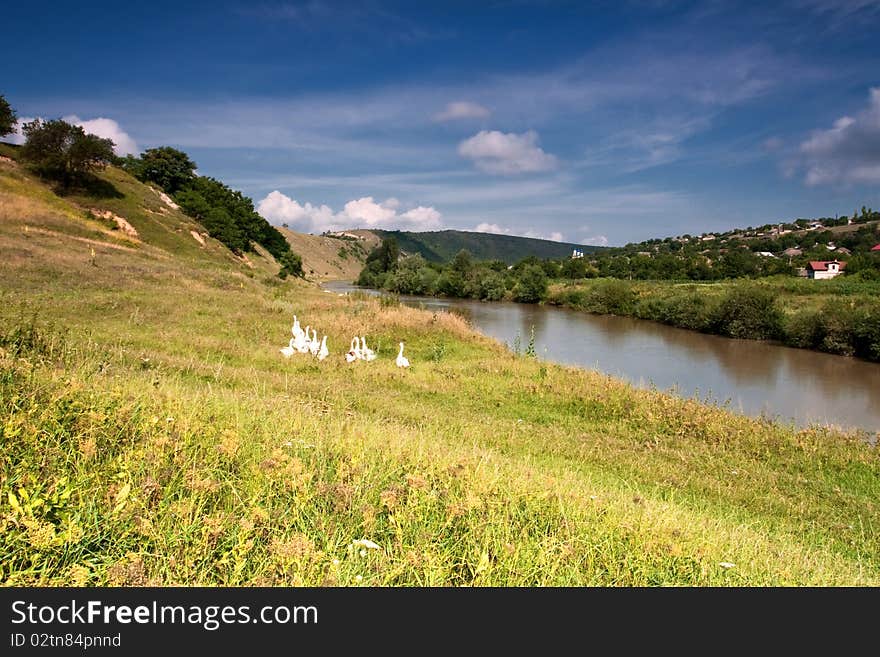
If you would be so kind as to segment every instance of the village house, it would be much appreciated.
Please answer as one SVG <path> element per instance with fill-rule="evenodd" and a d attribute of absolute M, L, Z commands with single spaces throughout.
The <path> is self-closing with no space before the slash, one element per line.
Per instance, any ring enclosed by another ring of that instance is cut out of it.
<path fill-rule="evenodd" d="M 835 260 L 833 261 L 810 261 L 806 268 L 808 277 L 812 279 L 828 279 L 833 278 L 842 273 L 847 263 Z"/>

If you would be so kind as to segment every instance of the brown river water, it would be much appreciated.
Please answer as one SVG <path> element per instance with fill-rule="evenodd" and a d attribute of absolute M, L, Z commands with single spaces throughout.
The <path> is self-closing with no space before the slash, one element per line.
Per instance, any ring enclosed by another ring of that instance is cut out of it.
<path fill-rule="evenodd" d="M 871 433 L 880 432 L 880 364 L 850 358 L 756 341 L 724 338 L 632 318 L 589 314 L 560 307 L 401 295 L 402 304 L 438 311 L 453 311 L 465 316 L 478 331 L 513 347 L 518 336 L 522 351 L 527 347 L 533 327 L 537 357 L 550 361 L 598 370 L 644 388 L 654 387 L 685 397 L 694 397 L 747 415 L 762 416 L 803 427 L 813 424 L 831 425 L 844 429 L 862 429 Z M 380 293 L 343 282 L 328 282 L 322 287 L 329 292 L 344 293 L 357 290 L 373 294 Z"/>

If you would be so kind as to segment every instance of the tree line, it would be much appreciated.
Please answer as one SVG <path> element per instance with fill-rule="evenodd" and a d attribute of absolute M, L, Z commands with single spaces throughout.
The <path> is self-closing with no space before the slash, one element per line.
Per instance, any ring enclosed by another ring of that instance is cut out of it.
<path fill-rule="evenodd" d="M 510 267 L 500 260 L 476 261 L 467 250 L 462 249 L 446 264 L 428 262 L 419 253 L 401 258 L 400 248 L 394 236 L 384 239 L 368 256 L 356 284 L 406 294 L 440 295 L 494 301 L 506 299 L 529 303 L 540 302 L 546 295 L 550 279 L 545 271 L 545 263 L 553 261 L 542 261 L 534 257 L 525 258 Z"/>

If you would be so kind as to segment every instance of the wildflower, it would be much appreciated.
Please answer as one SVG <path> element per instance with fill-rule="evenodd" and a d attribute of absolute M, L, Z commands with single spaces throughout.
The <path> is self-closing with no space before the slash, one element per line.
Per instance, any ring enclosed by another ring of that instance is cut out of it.
<path fill-rule="evenodd" d="M 735 568 L 735 564 L 731 562 L 721 562 L 720 561 L 719 566 L 725 569 Z"/>
<path fill-rule="evenodd" d="M 363 578 L 363 576 L 362 575 L 358 575 L 355 577 L 355 581 L 359 582 L 358 583 L 362 582 Z"/>
<path fill-rule="evenodd" d="M 353 541 L 352 546 L 360 546 L 367 549 L 380 549 L 380 546 L 374 542 L 368 539 L 360 539 Z"/>

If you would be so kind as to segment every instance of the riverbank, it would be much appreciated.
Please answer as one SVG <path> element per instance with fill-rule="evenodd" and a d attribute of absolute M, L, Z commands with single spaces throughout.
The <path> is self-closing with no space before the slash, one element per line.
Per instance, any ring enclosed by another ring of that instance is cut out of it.
<path fill-rule="evenodd" d="M 821 281 L 783 277 L 772 277 L 749 281 L 727 281 L 719 283 L 688 283 L 629 281 L 613 279 L 597 279 L 551 285 L 545 303 L 593 313 L 628 316 L 660 322 L 672 326 L 728 337 L 761 340 L 774 340 L 789 346 L 860 358 L 874 362 L 880 361 L 880 282 L 840 279 Z"/>

